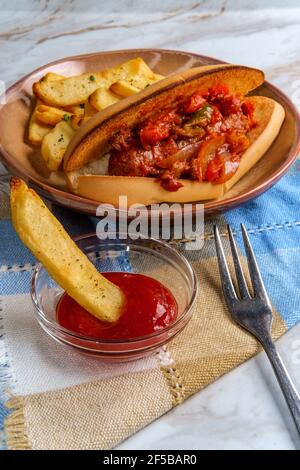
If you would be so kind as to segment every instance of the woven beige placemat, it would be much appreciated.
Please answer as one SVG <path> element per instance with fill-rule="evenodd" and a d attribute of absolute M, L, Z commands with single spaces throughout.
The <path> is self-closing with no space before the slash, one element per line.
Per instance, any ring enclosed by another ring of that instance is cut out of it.
<path fill-rule="evenodd" d="M 6 430 L 9 449 L 107 449 L 113 447 L 163 414 L 258 352 L 259 348 L 257 341 L 233 322 L 226 309 L 222 296 L 217 265 L 209 226 L 204 247 L 200 252 L 186 252 L 198 276 L 200 289 L 193 317 L 184 331 L 158 353 L 157 368 L 150 370 L 97 381 L 61 390 L 14 398 L 8 405 L 15 410 L 6 420 Z M 272 336 L 276 339 L 286 331 L 287 327 L 276 312 Z"/>

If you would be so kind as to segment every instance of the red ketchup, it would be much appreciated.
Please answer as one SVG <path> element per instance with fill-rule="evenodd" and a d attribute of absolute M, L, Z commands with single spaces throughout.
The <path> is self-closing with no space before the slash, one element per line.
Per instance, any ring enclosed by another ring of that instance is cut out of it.
<path fill-rule="evenodd" d="M 177 317 L 178 311 L 177 303 L 172 293 L 164 286 L 156 280 L 144 275 L 122 272 L 107 272 L 102 275 L 122 289 L 126 297 L 126 303 L 122 314 L 119 320 L 115 324 L 100 321 L 89 313 L 67 294 L 63 294 L 57 306 L 57 320 L 60 325 L 76 333 L 99 339 L 131 339 L 153 333 L 168 326 L 174 322 Z"/>

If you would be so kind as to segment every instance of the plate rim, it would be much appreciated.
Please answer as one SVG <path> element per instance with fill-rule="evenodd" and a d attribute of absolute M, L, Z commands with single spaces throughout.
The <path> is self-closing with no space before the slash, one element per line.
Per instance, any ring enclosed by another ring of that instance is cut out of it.
<path fill-rule="evenodd" d="M 247 191 L 227 199 L 213 200 L 203 203 L 205 215 L 228 210 L 247 202 L 257 197 L 269 189 L 285 174 L 296 159 L 300 151 L 300 114 L 296 106 L 288 96 L 276 86 L 268 81 L 264 82 L 268 89 L 274 92 L 281 97 L 283 101 L 287 103 L 295 119 L 296 138 L 290 150 L 288 159 L 280 165 L 278 169 L 269 177 L 257 186 Z M 45 183 L 33 176 L 26 174 L 22 170 L 22 166 L 12 159 L 9 153 L 0 144 L 1 162 L 12 172 L 19 174 L 33 185 L 42 190 L 44 197 L 72 210 L 77 210 L 86 213 L 95 214 L 97 207 L 102 203 L 63 190 Z M 6 91 L 7 98 L 13 94 L 17 88 L 33 76 L 47 68 L 66 62 L 80 60 L 90 57 L 125 53 L 136 53 L 151 52 L 188 55 L 203 59 L 212 64 L 222 63 L 226 62 L 216 58 L 188 51 L 159 48 L 133 48 L 131 49 L 121 49 L 109 51 L 99 51 L 69 56 L 52 61 L 37 68 L 22 77 L 10 86 Z M 67 199 L 71 200 L 76 206 L 83 205 L 90 207 L 81 210 L 73 207 L 69 207 Z M 196 214 L 195 204 L 201 204 L 201 201 L 194 201 L 192 210 L 192 214 Z M 117 213 L 121 212 L 120 208 L 114 207 Z M 65 198 L 65 203 L 60 200 Z"/>

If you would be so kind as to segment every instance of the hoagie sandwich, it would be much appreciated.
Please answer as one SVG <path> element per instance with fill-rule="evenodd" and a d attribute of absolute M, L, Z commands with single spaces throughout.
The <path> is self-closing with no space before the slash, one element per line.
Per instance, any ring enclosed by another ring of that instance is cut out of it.
<path fill-rule="evenodd" d="M 69 188 L 72 192 L 97 201 L 117 205 L 119 195 L 127 195 L 129 204 L 135 203 L 148 204 L 159 202 L 187 202 L 214 199 L 220 197 L 248 172 L 265 153 L 277 136 L 285 116 L 283 107 L 272 99 L 262 96 L 254 96 L 253 91 L 264 82 L 264 74 L 259 70 L 243 66 L 223 64 L 196 68 L 172 75 L 150 86 L 135 95 L 126 98 L 96 114 L 76 132 L 67 149 L 64 161 L 64 169 Z"/>

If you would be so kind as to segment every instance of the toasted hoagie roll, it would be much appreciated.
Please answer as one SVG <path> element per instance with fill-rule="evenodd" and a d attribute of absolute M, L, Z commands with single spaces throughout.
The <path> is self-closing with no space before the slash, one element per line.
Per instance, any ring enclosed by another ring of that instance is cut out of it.
<path fill-rule="evenodd" d="M 119 195 L 127 195 L 129 204 L 135 203 L 148 204 L 158 202 L 191 202 L 218 198 L 237 182 L 263 155 L 277 136 L 284 119 L 284 110 L 280 104 L 269 98 L 261 96 L 244 97 L 264 82 L 264 74 L 259 70 L 237 65 L 222 64 L 215 66 L 208 66 L 191 69 L 168 77 L 140 92 L 123 100 L 96 114 L 76 132 L 66 151 L 64 165 L 67 182 L 71 191 L 82 196 L 102 202 L 117 204 Z"/>

